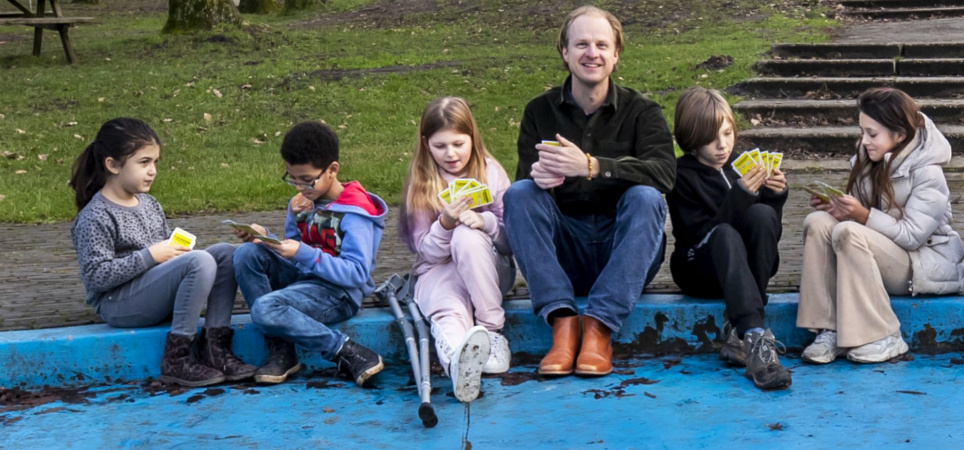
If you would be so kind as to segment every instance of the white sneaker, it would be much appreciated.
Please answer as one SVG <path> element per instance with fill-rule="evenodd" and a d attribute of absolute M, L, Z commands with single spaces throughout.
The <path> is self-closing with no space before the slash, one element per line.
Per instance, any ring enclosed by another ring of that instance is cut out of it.
<path fill-rule="evenodd" d="M 847 355 L 848 350 L 837 346 L 837 333 L 833 330 L 824 330 L 819 333 L 814 342 L 803 351 L 801 358 L 805 361 L 818 364 L 826 364 L 834 361 L 839 356 Z"/>
<path fill-rule="evenodd" d="M 449 374 L 452 380 L 454 395 L 460 402 L 470 402 L 478 397 L 481 383 L 482 367 L 489 358 L 490 346 L 488 332 L 484 327 L 476 326 L 469 330 L 460 346 L 456 349 L 450 364 Z"/>
<path fill-rule="evenodd" d="M 483 367 L 482 372 L 485 374 L 501 374 L 506 372 L 510 369 L 511 351 L 507 340 L 501 333 L 489 331 L 488 333 L 490 341 L 490 354 L 488 359 Z"/>
<path fill-rule="evenodd" d="M 905 341 L 903 340 L 899 331 L 882 339 L 850 350 L 847 356 L 852 361 L 860 363 L 877 363 L 887 361 L 903 354 L 907 352 L 909 348 Z"/>

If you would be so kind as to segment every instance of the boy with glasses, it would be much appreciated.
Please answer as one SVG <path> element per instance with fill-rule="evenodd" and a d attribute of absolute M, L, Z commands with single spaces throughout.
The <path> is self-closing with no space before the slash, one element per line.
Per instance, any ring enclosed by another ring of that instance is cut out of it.
<path fill-rule="evenodd" d="M 293 344 L 299 345 L 335 363 L 340 374 L 347 376 L 360 386 L 384 368 L 382 358 L 376 353 L 328 326 L 348 319 L 358 312 L 363 298 L 373 292 L 374 284 L 370 276 L 383 230 L 387 206 L 382 199 L 365 191 L 357 181 L 342 184 L 338 180 L 338 138 L 330 128 L 319 122 L 303 122 L 295 125 L 285 136 L 280 150 L 287 171 L 282 179 L 300 192 L 289 203 L 285 225 L 284 239 L 277 244 L 262 241 L 240 230 L 235 233 L 245 242 L 235 252 L 234 265 L 240 289 L 251 310 L 252 321 L 263 330 L 268 351 L 267 361 L 255 374 L 255 381 L 263 383 L 280 383 L 301 368 Z M 275 237 L 260 225 L 251 226 L 263 235 Z"/>

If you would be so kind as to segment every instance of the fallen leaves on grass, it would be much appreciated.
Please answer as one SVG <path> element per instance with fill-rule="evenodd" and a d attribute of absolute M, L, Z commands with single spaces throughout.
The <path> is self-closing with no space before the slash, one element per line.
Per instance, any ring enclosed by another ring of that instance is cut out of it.
<path fill-rule="evenodd" d="M 49 155 L 47 154 L 38 154 L 38 159 L 41 161 L 45 161 L 47 160 Z"/>
<path fill-rule="evenodd" d="M 15 170 L 15 174 L 24 174 L 28 172 L 25 170 L 17 170 L 16 172 Z"/>

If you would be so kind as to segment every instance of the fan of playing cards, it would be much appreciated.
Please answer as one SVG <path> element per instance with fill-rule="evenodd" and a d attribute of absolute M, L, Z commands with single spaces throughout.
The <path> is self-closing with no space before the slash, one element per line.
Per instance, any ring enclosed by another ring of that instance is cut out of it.
<path fill-rule="evenodd" d="M 758 147 L 740 155 L 732 164 L 732 166 L 736 172 L 743 176 L 755 167 L 762 166 L 766 173 L 766 177 L 769 178 L 772 176 L 774 170 L 780 168 L 782 161 L 783 153 L 760 151 Z"/>
<path fill-rule="evenodd" d="M 468 208 L 474 208 L 490 204 L 492 201 L 490 190 L 485 184 L 473 179 L 460 179 L 452 180 L 447 189 L 437 194 L 441 201 L 447 204 L 465 197 L 472 198 Z"/>
<path fill-rule="evenodd" d="M 824 202 L 829 203 L 832 197 L 844 197 L 844 192 L 820 181 L 816 181 L 815 184 L 803 188 L 806 192 L 817 196 Z"/>

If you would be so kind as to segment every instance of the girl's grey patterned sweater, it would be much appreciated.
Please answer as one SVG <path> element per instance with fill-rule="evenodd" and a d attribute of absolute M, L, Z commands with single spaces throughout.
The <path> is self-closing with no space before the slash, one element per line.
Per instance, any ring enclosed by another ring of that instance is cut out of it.
<path fill-rule="evenodd" d="M 96 308 L 103 294 L 134 279 L 156 265 L 148 249 L 151 245 L 168 239 L 170 233 L 163 210 L 155 198 L 147 194 L 136 194 L 139 204 L 133 207 L 127 207 L 111 202 L 98 192 L 77 216 L 72 227 L 72 241 L 79 260 L 82 280 L 87 292 L 86 302 Z"/>

